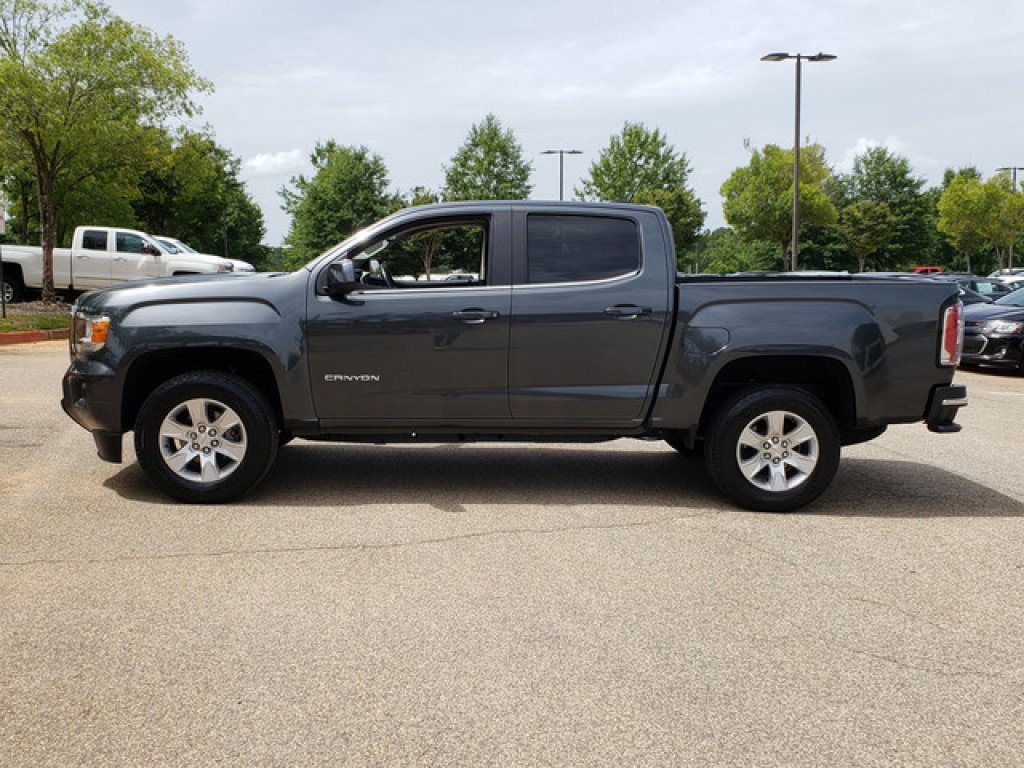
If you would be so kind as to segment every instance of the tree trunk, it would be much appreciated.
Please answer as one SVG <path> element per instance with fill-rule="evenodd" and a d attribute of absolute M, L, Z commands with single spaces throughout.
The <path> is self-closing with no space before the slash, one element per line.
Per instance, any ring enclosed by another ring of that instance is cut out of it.
<path fill-rule="evenodd" d="M 43 279 L 41 300 L 45 303 L 52 303 L 56 301 L 56 295 L 54 283 L 53 258 L 56 236 L 56 214 L 54 194 L 54 179 L 41 174 L 38 178 L 38 185 L 43 266 Z"/>
<path fill-rule="evenodd" d="M 19 223 L 20 227 L 20 242 L 24 243 L 28 243 L 29 221 L 29 192 L 28 190 L 29 182 L 20 182 L 19 185 L 21 197 L 21 214 Z"/>

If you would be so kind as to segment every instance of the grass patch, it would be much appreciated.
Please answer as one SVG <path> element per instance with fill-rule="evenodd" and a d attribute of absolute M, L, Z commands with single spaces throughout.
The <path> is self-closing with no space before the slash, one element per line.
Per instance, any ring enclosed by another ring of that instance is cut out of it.
<path fill-rule="evenodd" d="M 0 332 L 45 330 L 66 329 L 69 325 L 69 316 L 65 314 L 13 314 L 9 312 L 7 318 L 0 318 Z"/>

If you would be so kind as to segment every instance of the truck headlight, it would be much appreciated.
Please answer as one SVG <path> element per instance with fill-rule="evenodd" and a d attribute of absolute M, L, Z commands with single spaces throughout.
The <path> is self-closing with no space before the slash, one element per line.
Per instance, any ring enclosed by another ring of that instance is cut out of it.
<path fill-rule="evenodd" d="M 99 351 L 104 347 L 110 328 L 110 321 L 108 317 L 92 315 L 76 311 L 72 317 L 71 341 L 73 352 L 88 355 Z"/>
<path fill-rule="evenodd" d="M 1016 334 L 1024 332 L 1024 321 L 991 320 L 985 323 L 982 328 L 983 333 L 990 334 Z"/>

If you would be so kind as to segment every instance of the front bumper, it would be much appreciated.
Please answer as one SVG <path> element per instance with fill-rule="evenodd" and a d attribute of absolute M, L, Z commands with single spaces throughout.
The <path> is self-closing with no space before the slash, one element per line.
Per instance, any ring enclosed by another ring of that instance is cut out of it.
<path fill-rule="evenodd" d="M 1019 335 L 1005 336 L 990 336 L 979 333 L 965 333 L 963 352 L 961 358 L 961 364 L 1010 369 L 1020 367 L 1024 358 L 1024 337 Z"/>
<path fill-rule="evenodd" d="M 966 387 L 961 385 L 950 385 L 946 386 L 938 386 L 933 388 L 927 413 L 926 422 L 929 430 L 938 433 L 952 433 L 961 431 L 961 426 L 954 421 L 959 408 L 966 407 L 968 403 Z"/>
<path fill-rule="evenodd" d="M 64 411 L 77 423 L 93 435 L 99 457 L 105 461 L 120 463 L 122 459 L 122 441 L 120 389 L 112 371 L 101 366 L 90 366 L 91 370 L 79 370 L 74 363 L 65 374 L 62 382 L 63 394 L 61 405 Z"/>

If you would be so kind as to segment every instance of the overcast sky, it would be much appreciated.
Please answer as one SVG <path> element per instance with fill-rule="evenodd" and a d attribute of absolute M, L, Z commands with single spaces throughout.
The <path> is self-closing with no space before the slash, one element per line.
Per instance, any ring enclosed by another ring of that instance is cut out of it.
<path fill-rule="evenodd" d="M 823 145 L 834 168 L 848 172 L 854 155 L 870 144 L 882 144 L 909 158 L 917 175 L 936 185 L 947 167 L 977 166 L 987 178 L 997 166 L 1024 165 L 1020 139 L 1024 123 L 1024 4 L 1014 0 L 631 0 L 489 2 L 485 0 L 184 0 L 109 0 L 114 13 L 184 42 L 196 71 L 214 82 L 215 92 L 200 98 L 204 111 L 194 125 L 211 124 L 218 142 L 243 161 L 243 179 L 265 214 L 268 244 L 280 244 L 289 226 L 276 191 L 295 174 L 309 171 L 308 155 L 319 139 L 366 146 L 384 158 L 393 188 L 441 187 L 444 167 L 472 127 L 490 112 L 513 130 L 533 168 L 534 198 L 558 199 L 558 159 L 540 154 L 546 148 L 580 148 L 584 155 L 566 158 L 566 196 L 626 120 L 661 129 L 693 167 L 692 181 L 712 228 L 724 224 L 719 187 L 734 169 L 749 162 L 743 143 L 793 145 L 794 64 L 759 62 L 766 52 L 834 53 L 837 61 L 803 65 L 802 136 Z"/>

